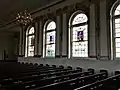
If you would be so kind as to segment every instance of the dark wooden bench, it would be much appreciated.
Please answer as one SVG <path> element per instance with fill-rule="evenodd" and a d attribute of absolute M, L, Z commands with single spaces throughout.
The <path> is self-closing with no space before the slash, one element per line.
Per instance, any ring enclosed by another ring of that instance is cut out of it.
<path fill-rule="evenodd" d="M 83 77 L 80 77 L 73 79 L 61 82 L 48 85 L 40 87 L 29 89 L 30 90 L 73 90 L 78 87 L 81 87 L 88 84 L 95 82 L 95 81 L 104 79 L 108 77 L 108 76 L 107 72 L 103 72 L 96 74 Z"/>
<path fill-rule="evenodd" d="M 74 90 L 119 90 L 120 88 L 120 73 L 119 72 L 115 72 L 117 73 L 113 76 L 107 78 L 100 81 L 97 81 L 91 84 L 86 85 L 82 87 L 77 88 Z"/>
<path fill-rule="evenodd" d="M 4 80 L 0 82 L 1 85 L 3 86 L 9 84 L 16 83 L 29 81 L 34 80 L 48 78 L 54 76 L 66 75 L 67 74 L 72 73 L 81 72 L 81 70 L 71 70 L 67 69 L 69 70 L 63 69 L 64 70 L 60 72 L 46 73 L 37 75 L 27 76 L 18 78 L 14 78 L 10 80 Z"/>
<path fill-rule="evenodd" d="M 81 77 L 94 74 L 94 70 L 93 69 L 89 69 L 89 71 L 83 72 L 79 72 L 72 74 L 71 72 L 69 75 L 65 75 L 61 76 L 53 77 L 45 79 L 39 79 L 38 77 L 38 80 L 33 80 L 28 82 L 22 83 L 22 82 L 8 86 L 6 87 L 9 88 L 15 88 L 16 87 L 18 89 L 23 88 L 21 90 L 24 88 L 24 89 L 27 88 L 28 89 L 29 88 L 33 88 L 33 86 L 38 87 L 38 86 L 42 86 L 57 82 L 64 81 L 69 79 L 78 78 L 76 77 Z"/>
<path fill-rule="evenodd" d="M 44 70 L 34 71 L 22 73 L 13 75 L 9 75 L 2 79 L 7 80 L 11 80 L 11 78 L 17 78 L 27 76 L 36 75 L 45 73 L 48 74 L 46 73 L 56 72 L 63 71 L 72 70 L 69 68 L 64 69 L 62 68 L 53 68 L 55 69 Z"/>

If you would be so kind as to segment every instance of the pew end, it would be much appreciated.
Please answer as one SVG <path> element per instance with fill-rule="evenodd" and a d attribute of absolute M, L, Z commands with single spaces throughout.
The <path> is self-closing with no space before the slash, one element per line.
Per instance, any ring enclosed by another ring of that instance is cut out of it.
<path fill-rule="evenodd" d="M 67 68 L 72 70 L 72 67 L 71 66 L 67 66 Z"/>
<path fill-rule="evenodd" d="M 45 65 L 41 64 L 39 66 L 43 67 Z"/>
<path fill-rule="evenodd" d="M 80 67 L 76 67 L 76 69 L 81 71 L 82 72 L 84 70 Z"/>
<path fill-rule="evenodd" d="M 116 75 L 120 74 L 120 71 L 115 71 L 115 75 Z"/>
<path fill-rule="evenodd" d="M 108 70 L 102 69 L 101 68 L 100 72 L 104 72 L 108 73 Z"/>
<path fill-rule="evenodd" d="M 52 65 L 52 67 L 56 68 L 57 66 L 56 65 Z"/>
<path fill-rule="evenodd" d="M 92 68 L 88 68 L 87 70 L 93 72 L 91 73 L 95 73 L 95 70 Z"/>
<path fill-rule="evenodd" d="M 64 69 L 64 66 L 62 65 L 60 65 L 59 68 Z"/>
<path fill-rule="evenodd" d="M 47 64 L 46 63 L 46 67 L 49 67 L 51 65 Z"/>

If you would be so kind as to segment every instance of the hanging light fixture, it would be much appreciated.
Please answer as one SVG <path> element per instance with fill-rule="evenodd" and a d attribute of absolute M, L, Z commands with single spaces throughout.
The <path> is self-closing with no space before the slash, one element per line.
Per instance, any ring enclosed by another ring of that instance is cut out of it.
<path fill-rule="evenodd" d="M 25 26 L 30 23 L 31 23 L 33 19 L 30 14 L 31 13 L 26 12 L 28 11 L 26 10 L 23 12 L 18 13 L 16 18 L 18 23 L 22 25 L 26 25 Z"/>

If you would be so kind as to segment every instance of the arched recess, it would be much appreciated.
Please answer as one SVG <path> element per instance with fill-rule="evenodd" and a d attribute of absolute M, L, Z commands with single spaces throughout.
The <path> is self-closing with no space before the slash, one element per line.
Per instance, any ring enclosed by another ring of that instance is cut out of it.
<path fill-rule="evenodd" d="M 111 9 L 110 15 L 111 17 L 111 24 L 110 22 L 111 26 L 111 59 L 119 59 L 120 57 L 120 0 L 117 0 L 113 5 Z"/>
<path fill-rule="evenodd" d="M 25 47 L 26 45 L 25 52 L 25 57 L 34 56 L 34 52 L 35 44 L 35 28 L 30 26 L 30 28 L 29 26 L 26 32 L 26 44 Z"/>
<path fill-rule="evenodd" d="M 69 58 L 74 57 L 83 57 L 81 58 L 86 57 L 88 57 L 88 18 L 86 14 L 85 13 L 85 12 L 79 10 L 77 11 L 71 15 L 70 19 L 69 20 L 69 54 L 68 56 Z"/>
<path fill-rule="evenodd" d="M 55 57 L 55 53 L 56 39 L 56 23 L 54 21 L 50 20 L 49 20 L 45 23 L 44 27 L 43 38 L 43 58 L 46 57 Z"/>

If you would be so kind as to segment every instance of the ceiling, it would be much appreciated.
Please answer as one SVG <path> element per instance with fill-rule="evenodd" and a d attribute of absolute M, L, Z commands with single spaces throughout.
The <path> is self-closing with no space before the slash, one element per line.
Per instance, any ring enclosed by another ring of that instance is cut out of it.
<path fill-rule="evenodd" d="M 21 12 L 25 10 L 26 9 L 29 11 L 34 10 L 43 6 L 44 5 L 48 4 L 54 1 L 58 1 L 56 0 L 1 0 L 0 3 L 0 26 L 1 26 L 5 24 L 6 24 L 12 20 L 14 20 L 17 14 L 17 12 L 20 12 L 21 10 Z"/>

